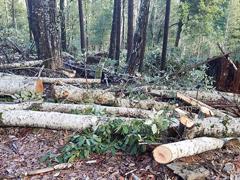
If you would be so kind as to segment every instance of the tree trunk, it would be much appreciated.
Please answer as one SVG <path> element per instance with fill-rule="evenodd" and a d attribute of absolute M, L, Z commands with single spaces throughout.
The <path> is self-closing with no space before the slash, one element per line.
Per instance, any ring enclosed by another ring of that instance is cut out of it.
<path fill-rule="evenodd" d="M 166 7 L 165 18 L 164 33 L 163 40 L 162 55 L 160 65 L 160 70 L 162 71 L 166 70 L 166 62 L 167 54 L 168 42 L 169 26 L 170 15 L 171 7 L 171 0 L 166 0 Z"/>
<path fill-rule="evenodd" d="M 181 37 L 182 30 L 183 24 L 182 19 L 180 19 L 178 23 L 177 31 L 175 43 L 175 47 L 178 47 L 179 45 L 179 44 Z"/>
<path fill-rule="evenodd" d="M 85 35 L 84 22 L 84 18 L 83 7 L 82 0 L 78 0 L 79 16 L 80 31 L 81 45 L 81 50 L 83 54 L 84 54 L 86 50 L 85 39 Z"/>
<path fill-rule="evenodd" d="M 121 43 L 121 49 L 125 49 L 125 6 L 126 2 L 127 1 L 123 0 L 122 5 L 122 34 L 121 38 L 122 36 Z"/>
<path fill-rule="evenodd" d="M 117 3 L 117 14 L 116 21 L 117 25 L 116 30 L 116 49 L 115 54 L 116 52 L 115 56 L 116 64 L 115 63 L 116 69 L 119 65 L 120 52 L 121 42 L 121 0 L 118 0 Z"/>
<path fill-rule="evenodd" d="M 28 21 L 29 35 L 29 37 L 30 43 L 33 39 L 32 34 L 30 20 L 31 22 L 31 17 L 30 12 L 31 12 L 33 11 L 29 9 L 32 7 L 28 4 L 31 3 L 31 0 L 25 0 L 26 7 L 27 11 Z"/>
<path fill-rule="evenodd" d="M 65 17 L 65 0 L 60 0 L 60 8 L 61 24 L 61 46 L 63 51 L 67 51 L 66 38 L 66 32 Z"/>
<path fill-rule="evenodd" d="M 113 59 L 115 59 L 116 49 L 116 41 L 117 25 L 117 19 L 116 21 L 117 15 L 117 6 L 118 0 L 114 0 L 113 16 L 112 17 L 112 27 L 110 39 L 109 53 L 108 58 Z"/>
<path fill-rule="evenodd" d="M 38 56 L 38 58 L 44 60 L 48 59 L 49 61 L 46 62 L 46 66 L 49 68 L 53 69 L 53 70 L 61 68 L 64 65 L 60 56 L 60 35 L 58 30 L 57 17 L 56 4 L 56 0 L 40 0 L 42 1 L 36 0 L 30 0 L 28 1 L 30 17 L 30 22 L 31 30 L 33 34 L 36 47 Z"/>
<path fill-rule="evenodd" d="M 127 63 L 129 60 L 129 58 L 132 52 L 133 38 L 133 20 L 134 4 L 134 0 L 128 0 L 128 30 L 127 45 Z"/>
<path fill-rule="evenodd" d="M 131 54 L 130 55 L 128 63 L 128 68 L 127 70 L 130 75 L 134 75 L 134 74 L 140 64 L 142 66 L 144 55 L 146 43 L 146 33 L 148 21 L 149 9 L 150 4 L 150 0 L 141 0 L 141 2 L 137 24 L 136 30 L 134 34 L 133 45 L 133 49 Z"/>
<path fill-rule="evenodd" d="M 15 29 L 17 29 L 16 17 L 16 13 L 15 2 L 17 0 L 12 0 L 11 4 L 12 8 L 11 6 L 12 18 L 12 27 Z"/>

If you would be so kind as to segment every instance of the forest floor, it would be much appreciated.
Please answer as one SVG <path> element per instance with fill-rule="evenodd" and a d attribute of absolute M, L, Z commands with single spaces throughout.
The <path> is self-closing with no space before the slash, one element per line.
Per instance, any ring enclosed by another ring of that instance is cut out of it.
<path fill-rule="evenodd" d="M 57 153 L 62 146 L 67 142 L 69 137 L 74 133 L 70 131 L 61 131 L 41 129 L 31 128 L 0 128 L 0 179 L 4 179 L 4 177 L 12 177 L 29 171 L 54 166 L 40 160 L 49 152 Z M 76 161 L 70 169 L 46 173 L 23 179 L 178 179 L 179 176 L 175 175 L 167 166 L 156 163 L 152 157 L 151 152 L 138 156 L 130 156 L 120 152 L 113 156 L 111 154 L 101 155 L 92 155 L 89 159 Z M 240 146 L 234 142 L 230 142 L 222 149 L 208 152 L 198 155 L 178 160 L 179 163 L 184 162 L 188 167 L 180 167 L 180 171 L 176 167 L 176 172 L 183 176 L 188 176 L 189 179 L 195 179 L 204 174 L 208 175 L 209 179 L 236 179 L 240 178 Z M 231 165 L 236 166 L 233 170 Z M 200 174 L 198 169 L 202 170 Z M 20 179 L 16 177 L 12 179 Z"/>

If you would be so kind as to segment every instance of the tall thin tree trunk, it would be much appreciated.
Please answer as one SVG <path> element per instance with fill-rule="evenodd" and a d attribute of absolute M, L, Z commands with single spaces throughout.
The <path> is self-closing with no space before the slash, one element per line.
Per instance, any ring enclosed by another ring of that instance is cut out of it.
<path fill-rule="evenodd" d="M 31 30 L 33 34 L 39 59 L 45 60 L 46 58 L 46 66 L 49 68 L 53 69 L 57 69 L 62 68 L 63 63 L 61 58 L 60 57 L 60 34 L 58 28 L 57 19 L 56 0 L 29 0 L 28 2 L 30 17 L 29 19 L 30 23 Z"/>
<path fill-rule="evenodd" d="M 16 17 L 16 13 L 15 2 L 17 0 L 12 0 L 11 5 L 12 20 L 12 27 L 15 29 L 17 29 Z"/>
<path fill-rule="evenodd" d="M 115 56 L 116 62 L 116 67 L 120 66 L 119 65 L 120 52 L 121 42 L 121 0 L 118 0 L 117 5 L 117 14 L 116 21 L 117 25 L 116 32 L 116 49 L 115 54 L 116 52 Z"/>
<path fill-rule="evenodd" d="M 62 49 L 63 51 L 67 51 L 66 36 L 66 32 L 65 17 L 65 0 L 60 0 L 60 8 L 61 24 L 61 43 Z"/>
<path fill-rule="evenodd" d="M 84 16 L 83 9 L 82 0 L 78 0 L 79 16 L 80 31 L 81 45 L 81 49 L 82 53 L 85 53 L 86 48 L 85 41 L 85 36 L 84 21 Z"/>
<path fill-rule="evenodd" d="M 131 54 L 129 58 L 128 66 L 127 70 L 130 75 L 134 75 L 135 72 L 139 66 L 143 64 L 144 55 L 146 43 L 146 35 L 148 20 L 149 12 L 150 0 L 141 0 L 141 3 L 138 18 L 137 23 L 136 30 L 134 34 L 133 43 L 133 49 Z"/>
<path fill-rule="evenodd" d="M 164 33 L 163 39 L 162 56 L 160 66 L 160 70 L 162 70 L 162 71 L 166 69 L 166 60 L 167 54 L 168 40 L 169 28 L 170 14 L 171 4 L 171 0 L 166 0 L 166 9 L 165 16 Z"/>
<path fill-rule="evenodd" d="M 88 18 L 89 14 L 87 6 L 87 1 L 84 1 L 84 6 L 86 11 L 85 15 L 86 13 L 85 19 L 85 23 L 86 31 L 85 35 L 86 33 L 86 52 L 88 52 L 89 48 L 89 40 L 88 25 Z"/>
<path fill-rule="evenodd" d="M 178 23 L 177 31 L 175 43 L 175 47 L 178 47 L 179 45 L 180 40 L 181 38 L 181 34 L 182 32 L 183 22 L 181 18 Z"/>
<path fill-rule="evenodd" d="M 125 5 L 126 1 L 124 0 L 123 0 L 122 5 L 122 33 L 121 48 L 124 49 L 125 49 Z"/>
<path fill-rule="evenodd" d="M 134 0 L 128 0 L 128 30 L 127 45 L 127 63 L 129 60 L 129 58 L 132 52 L 133 38 L 133 18 L 134 14 L 133 16 L 134 8 Z"/>
<path fill-rule="evenodd" d="M 8 0 L 6 0 L 4 1 L 5 9 L 5 14 L 6 26 L 10 25 L 9 24 L 9 18 L 8 15 L 9 17 L 8 13 L 9 9 L 8 11 Z"/>
<path fill-rule="evenodd" d="M 113 16 L 111 17 L 113 17 L 112 20 L 112 27 L 110 39 L 109 53 L 108 57 L 111 59 L 115 59 L 116 47 L 116 41 L 117 21 L 116 23 L 117 19 L 116 21 L 117 15 L 117 4 L 119 0 L 114 0 Z"/>
<path fill-rule="evenodd" d="M 33 39 L 32 34 L 30 22 L 31 21 L 30 18 L 31 17 L 30 14 L 30 10 L 31 6 L 29 6 L 29 2 L 27 2 L 32 0 L 25 0 L 26 7 L 27 11 L 28 20 L 29 34 L 29 40 L 31 43 Z"/>

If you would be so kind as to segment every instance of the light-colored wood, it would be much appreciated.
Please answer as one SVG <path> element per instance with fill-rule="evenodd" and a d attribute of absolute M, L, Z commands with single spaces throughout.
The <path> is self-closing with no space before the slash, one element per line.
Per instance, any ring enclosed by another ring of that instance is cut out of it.
<path fill-rule="evenodd" d="M 179 158 L 190 156 L 202 153 L 207 151 L 216 149 L 220 148 L 224 145 L 224 141 L 220 139 L 208 137 L 199 137 L 201 138 L 196 138 L 191 140 L 187 140 L 174 143 L 167 144 L 161 145 L 154 149 L 153 154 L 154 158 L 158 163 L 165 164 L 169 163 Z"/>
<path fill-rule="evenodd" d="M 28 91 L 38 93 L 43 93 L 44 89 L 42 80 L 37 78 L 34 79 L 26 77 L 21 76 L 11 75 L 3 73 L 0 73 L 0 95 L 11 95 L 22 92 L 23 91 Z"/>
<path fill-rule="evenodd" d="M 5 111 L 1 113 L 0 120 L 0 126 L 7 127 L 34 127 L 41 128 L 56 129 L 77 130 L 82 130 L 88 128 L 96 128 L 96 126 L 102 123 L 107 122 L 114 119 L 114 117 L 97 116 L 91 115 L 79 115 L 63 113 L 53 112 L 43 112 L 27 110 L 11 110 L 9 111 Z M 131 118 L 127 118 L 122 117 L 120 118 L 124 121 L 128 121 L 135 120 L 137 119 Z M 137 120 L 143 120 L 141 119 L 137 118 L 139 119 Z"/>
<path fill-rule="evenodd" d="M 30 67 L 40 65 L 44 63 L 46 61 L 42 60 L 36 60 L 34 61 L 26 61 L 17 63 L 5 64 L 0 64 L 0 69 L 8 69 L 17 68 Z"/>
<path fill-rule="evenodd" d="M 70 104 L 50 103 L 40 103 L 36 106 L 38 110 L 45 111 L 51 111 L 67 113 L 75 112 L 84 113 L 91 111 L 95 111 L 105 113 L 108 115 L 111 115 L 125 117 L 144 118 L 148 118 L 152 117 L 155 113 L 155 112 L 147 110 L 139 109 L 135 108 L 117 107 L 103 106 L 99 105 L 77 104 Z"/>
<path fill-rule="evenodd" d="M 59 83 L 74 84 L 99 84 L 101 83 L 101 79 L 93 79 L 77 78 L 55 78 L 41 77 L 41 79 L 43 82 L 44 83 L 55 84 Z M 32 78 L 35 79 L 37 78 Z"/>
<path fill-rule="evenodd" d="M 18 104 L 14 103 L 0 103 L 0 113 L 3 113 L 4 111 L 17 110 L 24 110 L 31 109 L 32 106 L 37 104 L 41 104 L 43 102 L 39 101 L 33 101 L 35 102 L 30 102 L 16 103 Z"/>

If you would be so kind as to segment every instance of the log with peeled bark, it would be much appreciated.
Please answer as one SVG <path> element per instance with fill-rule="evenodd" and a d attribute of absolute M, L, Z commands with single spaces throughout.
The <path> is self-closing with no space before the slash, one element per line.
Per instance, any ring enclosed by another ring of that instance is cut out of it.
<path fill-rule="evenodd" d="M 18 104 L 14 103 L 0 103 L 0 113 L 3 113 L 4 111 L 17 110 L 26 110 L 31 109 L 37 105 L 35 104 L 40 104 L 43 102 L 39 101 L 32 101 L 34 102 L 30 102 L 16 103 Z"/>
<path fill-rule="evenodd" d="M 69 104 L 51 103 L 36 103 L 36 106 L 33 107 L 36 108 L 41 111 L 50 111 L 66 113 L 77 112 L 82 113 L 97 111 L 105 113 L 111 115 L 124 117 L 143 118 L 152 118 L 150 117 L 154 116 L 155 112 L 151 111 L 134 108 L 118 107 L 102 106 L 98 105 L 78 104 Z M 1 109 L 1 104 L 0 107 Z"/>
<path fill-rule="evenodd" d="M 74 84 L 99 84 L 101 83 L 101 79 L 93 79 L 77 78 L 52 78 L 44 77 L 40 77 L 43 82 L 44 83 L 55 84 L 59 83 Z M 34 76 L 33 79 L 36 79 Z"/>
<path fill-rule="evenodd" d="M 201 138 L 196 138 L 191 140 L 187 140 L 174 143 L 167 144 L 161 145 L 154 149 L 153 154 L 154 158 L 158 163 L 165 164 L 169 163 L 179 158 L 190 156 L 202 153 L 210 150 L 214 150 L 220 148 L 222 148 L 224 144 L 224 140 L 210 137 L 199 137 Z"/>
<path fill-rule="evenodd" d="M 100 124 L 112 119 L 113 118 L 95 116 L 91 115 L 79 115 L 62 113 L 54 112 L 42 112 L 26 110 L 12 110 L 8 111 L 5 111 L 0 114 L 0 126 L 7 127 L 32 127 L 41 128 L 56 129 L 77 130 L 81 130 L 92 127 L 95 127 Z M 125 121 L 132 120 L 134 119 L 128 118 L 120 118 Z"/>
<path fill-rule="evenodd" d="M 10 69 L 17 68 L 30 67 L 40 65 L 44 63 L 46 61 L 42 60 L 36 60 L 34 61 L 26 61 L 17 63 L 5 64 L 0 64 L 0 69 Z"/>
<path fill-rule="evenodd" d="M 44 89 L 42 80 L 38 79 L 39 78 L 34 79 L 26 77 L 13 75 L 6 74 L 4 73 L 0 73 L 0 95 L 11 95 L 22 92 L 23 91 L 28 91 L 38 93 L 43 93 L 43 91 Z"/>
<path fill-rule="evenodd" d="M 54 85 L 53 88 L 53 93 L 55 98 L 58 99 L 64 99 L 69 101 L 76 102 L 93 103 L 103 105 L 108 105 L 120 107 L 135 108 L 143 109 L 148 110 L 152 109 L 159 110 L 165 108 L 172 108 L 172 106 L 165 102 L 158 102 L 154 100 L 138 100 L 140 101 L 126 99 L 122 98 L 116 97 L 116 93 L 106 90 L 101 90 L 97 89 L 93 90 L 83 89 L 77 87 L 65 85 L 64 86 L 60 86 Z"/>

